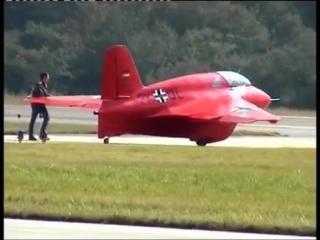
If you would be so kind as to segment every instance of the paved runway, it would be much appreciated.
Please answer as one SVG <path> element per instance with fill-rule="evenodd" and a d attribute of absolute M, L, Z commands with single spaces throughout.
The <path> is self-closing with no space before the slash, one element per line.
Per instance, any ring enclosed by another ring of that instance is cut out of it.
<path fill-rule="evenodd" d="M 223 141 L 215 143 L 208 144 L 207 147 L 231 147 L 254 148 L 281 148 L 285 147 L 290 148 L 316 148 L 316 139 L 312 138 L 296 138 L 288 137 L 284 138 L 280 137 L 230 137 Z M 143 136 L 139 136 L 125 135 L 127 136 L 116 137 L 110 138 L 109 144 L 136 144 L 159 145 L 191 146 L 195 146 L 197 147 L 195 143 L 188 140 L 189 139 L 177 138 L 157 137 Z M 51 140 L 48 142 L 69 142 L 102 143 L 103 141 L 102 139 L 98 139 L 96 135 L 50 135 Z M 4 142 L 17 142 L 17 137 L 12 135 L 4 135 Z M 25 141 L 25 143 L 35 143 L 33 142 Z M 25 136 L 25 140 L 29 137 Z"/>
<path fill-rule="evenodd" d="M 238 126 L 237 129 L 245 128 L 248 129 L 255 129 L 271 131 L 279 132 L 280 134 L 287 135 L 291 137 L 316 137 L 316 118 L 310 117 L 288 117 L 282 116 L 280 122 L 276 124 L 271 124 L 264 122 L 259 122 L 252 124 Z M 92 125 L 97 125 L 97 117 L 93 115 L 93 111 L 73 108 L 61 108 L 51 107 L 49 109 L 51 118 L 51 122 L 62 123 L 68 123 Z M 4 121 L 29 121 L 30 113 L 30 105 L 4 105 Z M 16 118 L 18 113 L 22 115 L 20 119 Z"/>
<path fill-rule="evenodd" d="M 74 223 L 52 222 L 5 219 L 4 222 L 4 239 L 315 239 L 315 237 L 303 237 L 289 236 L 271 235 L 253 234 L 209 231 L 191 230 L 169 229 L 170 228 L 139 227 L 112 225 L 87 224 L 81 223 Z"/>

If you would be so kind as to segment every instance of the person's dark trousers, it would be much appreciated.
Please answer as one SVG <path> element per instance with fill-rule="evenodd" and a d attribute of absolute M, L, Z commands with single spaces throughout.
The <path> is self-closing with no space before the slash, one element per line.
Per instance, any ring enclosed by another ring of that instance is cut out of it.
<path fill-rule="evenodd" d="M 49 114 L 45 105 L 41 104 L 31 104 L 32 111 L 29 126 L 29 138 L 34 136 L 34 125 L 38 114 L 41 114 L 43 117 L 43 122 L 40 131 L 40 137 L 45 132 L 48 125 L 50 119 Z"/>

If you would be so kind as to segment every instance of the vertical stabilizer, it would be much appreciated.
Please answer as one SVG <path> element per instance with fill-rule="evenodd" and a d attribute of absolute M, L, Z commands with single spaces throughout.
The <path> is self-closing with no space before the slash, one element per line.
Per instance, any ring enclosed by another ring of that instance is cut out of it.
<path fill-rule="evenodd" d="M 129 98 L 135 92 L 142 88 L 143 88 L 139 75 L 132 57 L 127 47 L 121 45 L 117 45 L 107 50 L 104 55 L 103 64 L 101 84 L 101 99 L 114 99 Z"/>

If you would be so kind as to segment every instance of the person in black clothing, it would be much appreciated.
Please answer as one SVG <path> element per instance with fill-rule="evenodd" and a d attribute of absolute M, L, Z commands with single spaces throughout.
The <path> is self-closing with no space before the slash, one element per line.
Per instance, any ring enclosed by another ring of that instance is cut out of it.
<path fill-rule="evenodd" d="M 40 138 L 42 138 L 41 136 L 45 133 L 49 122 L 49 114 L 45 105 L 46 104 L 38 103 L 31 103 L 32 112 L 30 121 L 29 126 L 29 140 L 32 141 L 37 141 L 37 140 L 34 136 L 34 135 L 33 131 L 35 122 L 38 114 L 42 115 L 43 119 L 43 122 L 40 131 Z M 49 74 L 44 72 L 40 74 L 40 82 L 36 83 L 32 89 L 30 96 L 35 98 L 36 97 L 42 97 L 51 96 L 48 91 L 47 87 L 49 80 Z M 49 138 L 46 139 L 49 140 Z"/>

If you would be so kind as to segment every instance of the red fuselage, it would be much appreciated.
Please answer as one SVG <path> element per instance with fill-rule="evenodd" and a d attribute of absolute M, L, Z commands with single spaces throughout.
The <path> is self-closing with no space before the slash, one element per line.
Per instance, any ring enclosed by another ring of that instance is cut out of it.
<path fill-rule="evenodd" d="M 236 126 L 236 123 L 231 123 L 217 122 L 213 119 L 204 120 L 204 119 L 189 118 L 184 116 L 180 117 L 176 114 L 173 114 L 178 107 L 181 112 L 181 106 L 185 106 L 186 111 L 193 108 L 201 108 L 208 110 L 206 104 L 199 105 L 193 104 L 198 99 L 205 99 L 212 106 L 213 102 L 216 108 L 211 111 L 224 111 L 224 108 L 226 96 L 240 96 L 245 100 L 263 109 L 267 108 L 270 103 L 270 97 L 264 92 L 253 86 L 246 86 L 230 87 L 230 84 L 222 76 L 217 73 L 205 73 L 184 76 L 153 84 L 138 91 L 131 96 L 133 97 L 114 100 L 104 100 L 99 111 L 100 125 L 101 129 L 99 137 L 111 136 L 127 134 L 135 134 L 187 138 L 194 140 L 205 137 L 212 142 L 222 141 L 231 135 Z"/>

